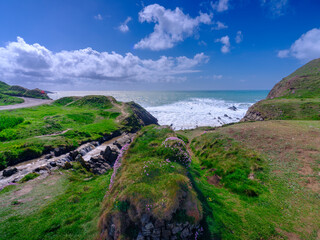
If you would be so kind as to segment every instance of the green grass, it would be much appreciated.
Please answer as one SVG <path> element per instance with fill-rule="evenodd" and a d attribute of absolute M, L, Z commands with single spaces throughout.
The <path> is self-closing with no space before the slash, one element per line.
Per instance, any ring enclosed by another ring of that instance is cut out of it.
<path fill-rule="evenodd" d="M 225 188 L 229 189 L 233 192 L 241 195 L 250 196 L 257 196 L 263 192 L 263 186 L 257 181 L 247 179 L 250 173 L 257 175 L 263 168 L 263 160 L 256 152 L 246 149 L 237 142 L 230 138 L 225 137 L 219 134 L 203 134 L 203 135 L 193 140 L 191 145 L 196 157 L 198 157 L 201 166 L 209 170 L 214 169 L 214 170 L 211 174 L 215 174 L 221 177 L 221 182 Z"/>
<path fill-rule="evenodd" d="M 155 126 L 150 126 L 144 128 L 136 138 L 127 152 L 118 171 L 111 189 L 108 193 L 105 201 L 103 213 L 100 224 L 101 228 L 105 228 L 106 224 L 119 214 L 124 216 L 127 221 L 115 222 L 117 229 L 122 229 L 119 235 L 133 239 L 139 232 L 134 232 L 128 233 L 130 227 L 135 226 L 134 229 L 137 229 L 137 219 L 144 214 L 149 214 L 156 219 L 163 220 L 170 220 L 174 213 L 183 212 L 177 218 L 184 222 L 188 220 L 194 222 L 198 222 L 202 216 L 201 206 L 187 176 L 187 169 L 181 164 L 170 159 L 167 162 L 168 155 L 164 154 L 164 147 L 161 143 L 168 137 L 175 136 L 174 132 L 168 128 L 162 128 Z"/>
<path fill-rule="evenodd" d="M 86 171 L 77 164 L 72 171 L 63 171 L 63 175 L 52 175 L 46 180 L 34 180 L 38 183 L 26 182 L 19 186 L 15 186 L 1 194 L 0 223 L 0 239 L 24 240 L 51 239 L 49 240 L 76 239 L 84 239 L 82 240 L 96 239 L 98 235 L 97 223 L 99 218 L 102 200 L 107 189 L 111 173 L 109 172 L 100 176 L 94 176 Z M 17 190 L 32 187 L 31 191 L 26 193 L 22 196 L 14 195 L 13 189 Z M 23 199 L 31 199 L 28 201 Z M 55 182 L 55 184 L 50 183 Z"/>
<path fill-rule="evenodd" d="M 317 165 L 320 163 L 319 133 L 320 128 L 319 121 L 269 121 L 265 122 L 246 123 L 218 128 L 195 138 L 191 144 L 194 154 L 190 177 L 203 207 L 204 217 L 202 224 L 206 230 L 205 239 L 285 239 L 289 236 L 313 240 L 317 239 L 320 224 L 319 193 L 307 187 L 310 179 L 315 183 L 320 181 Z M 306 176 L 299 172 L 304 167 L 306 159 L 315 172 Z M 221 179 L 219 184 L 213 185 L 209 183 L 208 179 L 215 174 L 219 175 Z M 238 191 L 244 189 L 251 189 L 258 190 L 258 196 L 247 196 L 246 191 Z M 246 173 L 237 178 L 228 178 L 230 172 L 236 173 L 239 169 Z M 254 180 L 247 181 L 249 172 L 254 172 Z M 192 131 L 178 131 L 186 136 L 192 136 Z M 232 183 L 236 186 L 234 190 Z M 311 150 L 313 154 L 309 154 Z"/>
<path fill-rule="evenodd" d="M 17 97 L 15 97 L 3 94 L 0 93 L 0 106 L 11 105 L 21 103 L 25 102 L 24 101 L 24 100 Z"/>
<path fill-rule="evenodd" d="M 29 181 L 38 177 L 39 176 L 41 175 L 37 173 L 30 173 L 26 175 L 18 182 L 23 183 Z"/>
<path fill-rule="evenodd" d="M 252 107 L 251 106 L 250 111 L 253 111 L 261 113 L 261 116 L 266 120 L 320 120 L 320 98 L 315 98 L 313 99 L 280 99 L 264 100 L 257 103 Z"/>
<path fill-rule="evenodd" d="M 58 103 L 50 105 L 44 105 L 32 108 L 18 109 L 7 111 L 1 111 L 0 122 L 0 170 L 7 166 L 22 161 L 37 157 L 59 146 L 65 146 L 71 150 L 76 147 L 82 142 L 90 140 L 98 140 L 103 136 L 117 130 L 122 126 L 115 121 L 116 117 L 120 115 L 116 108 L 112 108 L 112 105 L 107 97 L 99 96 L 98 97 L 91 96 L 79 99 L 80 103 L 76 103 L 77 101 L 72 105 L 65 106 L 60 103 L 69 101 L 62 99 Z"/>

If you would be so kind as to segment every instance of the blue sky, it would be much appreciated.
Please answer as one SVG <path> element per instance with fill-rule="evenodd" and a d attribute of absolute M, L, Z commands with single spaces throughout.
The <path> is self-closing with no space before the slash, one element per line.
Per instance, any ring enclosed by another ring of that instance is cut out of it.
<path fill-rule="evenodd" d="M 191 1 L 181 0 L 161 1 L 107 0 L 56 0 L 52 1 L 38 0 L 0 0 L 0 79 L 11 84 L 19 84 L 28 87 L 39 87 L 51 90 L 238 90 L 271 89 L 274 84 L 311 59 L 320 57 L 320 2 L 315 0 L 234 0 Z"/>

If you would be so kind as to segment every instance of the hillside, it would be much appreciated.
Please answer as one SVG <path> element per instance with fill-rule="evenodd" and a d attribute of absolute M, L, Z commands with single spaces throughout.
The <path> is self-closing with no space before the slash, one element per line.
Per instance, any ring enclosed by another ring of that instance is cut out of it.
<path fill-rule="evenodd" d="M 320 120 L 320 59 L 315 59 L 300 68 L 276 84 L 270 92 L 265 100 L 260 101 L 249 108 L 242 121 L 280 120 Z"/>
<path fill-rule="evenodd" d="M 30 90 L 26 88 L 19 86 L 11 86 L 7 84 L 4 82 L 0 81 L 0 106 L 3 105 L 9 105 L 13 104 L 22 103 L 23 99 L 17 97 L 26 97 L 33 98 L 46 99 L 50 99 L 46 93 L 42 90 L 38 89 L 38 88 Z"/>

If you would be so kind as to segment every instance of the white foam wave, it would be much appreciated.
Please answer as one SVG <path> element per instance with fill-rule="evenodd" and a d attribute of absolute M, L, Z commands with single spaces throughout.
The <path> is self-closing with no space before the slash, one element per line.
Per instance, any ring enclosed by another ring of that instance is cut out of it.
<path fill-rule="evenodd" d="M 173 129 L 177 130 L 184 129 L 190 129 L 195 128 L 199 126 L 219 126 L 230 123 L 237 122 L 244 116 L 247 110 L 253 103 L 242 103 L 228 102 L 223 100 L 219 100 L 206 98 L 193 98 L 186 101 L 175 102 L 171 104 L 153 107 L 147 107 L 146 109 L 154 116 L 158 119 L 160 125 L 171 125 Z M 235 111 L 227 108 L 234 106 L 238 109 Z"/>

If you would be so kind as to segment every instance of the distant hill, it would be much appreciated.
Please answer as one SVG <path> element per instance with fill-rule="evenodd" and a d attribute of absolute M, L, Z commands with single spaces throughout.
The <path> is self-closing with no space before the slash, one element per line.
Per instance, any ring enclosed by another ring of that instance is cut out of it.
<path fill-rule="evenodd" d="M 44 99 L 50 99 L 45 91 L 42 90 L 37 88 L 31 90 L 20 86 L 14 85 L 16 86 L 11 86 L 4 82 L 0 81 L 0 94 L 1 96 L 0 101 L 0 105 L 6 105 L 18 103 L 23 102 L 23 100 L 16 97 L 26 97 Z"/>
<path fill-rule="evenodd" d="M 277 83 L 267 96 L 267 99 L 271 99 L 280 97 L 287 98 L 311 98 L 320 97 L 320 58 L 311 61 Z"/>
<path fill-rule="evenodd" d="M 259 102 L 250 107 L 242 121 L 251 121 L 274 120 L 320 120 L 320 58 L 309 62 L 276 84 L 269 93 L 266 99 Z"/>

